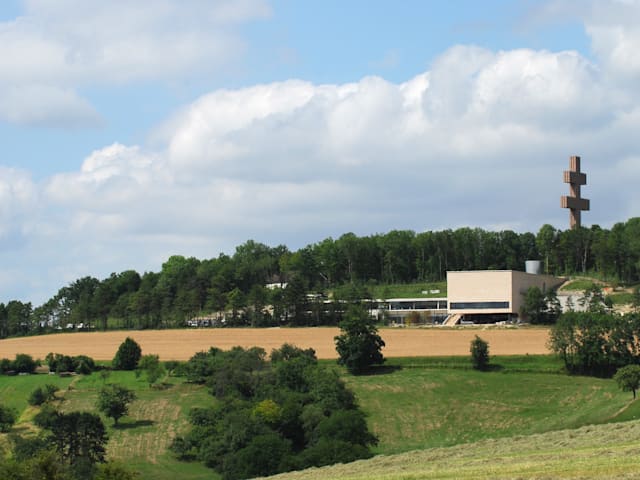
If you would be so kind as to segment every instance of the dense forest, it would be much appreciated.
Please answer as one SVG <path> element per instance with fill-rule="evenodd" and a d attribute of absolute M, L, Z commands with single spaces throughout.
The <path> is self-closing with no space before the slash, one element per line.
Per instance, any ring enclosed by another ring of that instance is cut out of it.
<path fill-rule="evenodd" d="M 633 218 L 607 229 L 597 226 L 563 231 L 544 224 L 536 234 L 466 228 L 418 233 L 405 230 L 360 237 L 348 232 L 337 239 L 329 238 L 292 252 L 284 245 L 272 247 L 250 240 L 236 248 L 235 253 L 204 260 L 173 255 L 164 263 L 160 272 L 139 273 L 132 270 L 114 273 L 102 280 L 91 277 L 81 278 L 62 288 L 48 301 L 38 307 L 16 300 L 0 303 L 0 337 L 31 334 L 72 324 L 101 329 L 112 328 L 167 328 L 184 326 L 187 319 L 226 311 L 225 325 L 246 325 L 257 326 L 334 324 L 339 321 L 345 300 L 369 297 L 367 287 L 376 284 L 427 282 L 445 280 L 447 270 L 502 269 L 522 270 L 526 259 L 541 259 L 548 274 L 567 275 L 589 272 L 610 280 L 627 283 L 640 281 L 640 218 Z M 281 284 L 284 288 L 268 288 L 269 284 Z"/>

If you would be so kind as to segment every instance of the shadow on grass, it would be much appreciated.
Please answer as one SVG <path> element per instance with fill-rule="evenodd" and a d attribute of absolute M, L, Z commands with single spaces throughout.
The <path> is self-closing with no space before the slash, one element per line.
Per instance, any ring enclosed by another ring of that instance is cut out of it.
<path fill-rule="evenodd" d="M 489 372 L 500 372 L 505 370 L 505 369 L 502 365 L 498 364 L 490 364 L 486 366 L 482 371 Z"/>
<path fill-rule="evenodd" d="M 127 430 L 142 427 L 152 426 L 156 423 L 151 420 L 138 420 L 124 423 L 118 423 L 117 425 L 113 425 L 113 428 L 119 430 Z"/>
<path fill-rule="evenodd" d="M 359 375 L 363 376 L 380 375 L 390 374 L 400 370 L 402 370 L 403 366 L 391 365 L 382 365 L 378 366 L 374 366 L 370 367 L 367 371 Z"/>

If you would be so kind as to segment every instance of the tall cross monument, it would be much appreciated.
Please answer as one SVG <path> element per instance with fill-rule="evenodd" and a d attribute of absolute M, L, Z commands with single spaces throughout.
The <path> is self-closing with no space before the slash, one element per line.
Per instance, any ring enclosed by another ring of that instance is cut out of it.
<path fill-rule="evenodd" d="M 590 201 L 581 197 L 581 185 L 586 185 L 586 174 L 580 171 L 580 156 L 570 156 L 569 170 L 564 172 L 564 183 L 569 183 L 570 195 L 561 197 L 561 207 L 570 209 L 570 228 L 572 229 L 581 227 L 581 211 L 588 211 L 590 208 Z"/>

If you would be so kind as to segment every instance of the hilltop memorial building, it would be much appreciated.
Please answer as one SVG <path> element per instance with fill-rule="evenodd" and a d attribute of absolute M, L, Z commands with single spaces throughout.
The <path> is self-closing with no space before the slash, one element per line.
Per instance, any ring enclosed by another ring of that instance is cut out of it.
<path fill-rule="evenodd" d="M 565 280 L 549 275 L 544 275 L 539 272 L 539 262 L 531 262 L 538 265 L 528 272 L 511 270 L 447 271 L 447 296 L 435 298 L 398 298 L 374 301 L 371 313 L 380 317 L 384 315 L 393 324 L 405 324 L 408 316 L 416 313 L 420 314 L 424 323 L 448 325 L 527 321 L 521 313 L 527 291 L 531 287 L 537 287 L 544 292 L 559 286 Z"/>

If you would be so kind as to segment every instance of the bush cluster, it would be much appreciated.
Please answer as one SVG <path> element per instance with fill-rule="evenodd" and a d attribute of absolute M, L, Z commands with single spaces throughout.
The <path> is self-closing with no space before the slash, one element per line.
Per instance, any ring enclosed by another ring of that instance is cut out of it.
<path fill-rule="evenodd" d="M 31 405 L 38 406 L 42 405 L 47 402 L 51 401 L 55 399 L 55 393 L 60 389 L 55 385 L 47 384 L 42 387 L 37 387 L 30 395 L 28 402 Z"/>
<path fill-rule="evenodd" d="M 570 312 L 562 315 L 551 331 L 549 345 L 551 349 L 561 357 L 567 370 L 571 373 L 611 377 L 617 369 L 626 365 L 640 363 L 640 314 L 629 314 L 624 316 L 607 314 L 595 312 Z"/>
<path fill-rule="evenodd" d="M 73 372 L 81 374 L 91 374 L 96 368 L 94 360 L 90 357 L 84 355 L 72 356 L 51 352 L 45 357 L 45 361 L 49 367 L 50 371 L 58 373 L 65 372 Z"/>
<path fill-rule="evenodd" d="M 39 363 L 33 359 L 29 354 L 16 354 L 15 359 L 11 360 L 6 358 L 0 359 L 0 374 L 34 373 L 35 370 Z"/>
<path fill-rule="evenodd" d="M 189 415 L 193 428 L 188 435 L 176 438 L 171 449 L 183 460 L 198 460 L 215 469 L 227 480 L 269 475 L 292 470 L 350 461 L 371 456 L 369 446 L 377 444 L 377 439 L 368 431 L 364 415 L 356 405 L 353 394 L 347 389 L 335 371 L 319 366 L 313 350 L 303 350 L 290 345 L 284 345 L 278 350 L 273 350 L 269 362 L 262 348 L 243 349 L 238 347 L 226 352 L 213 348 L 209 351 L 196 354 L 187 364 L 185 369 L 188 380 L 206 384 L 218 401 L 210 408 L 193 410 Z"/>

